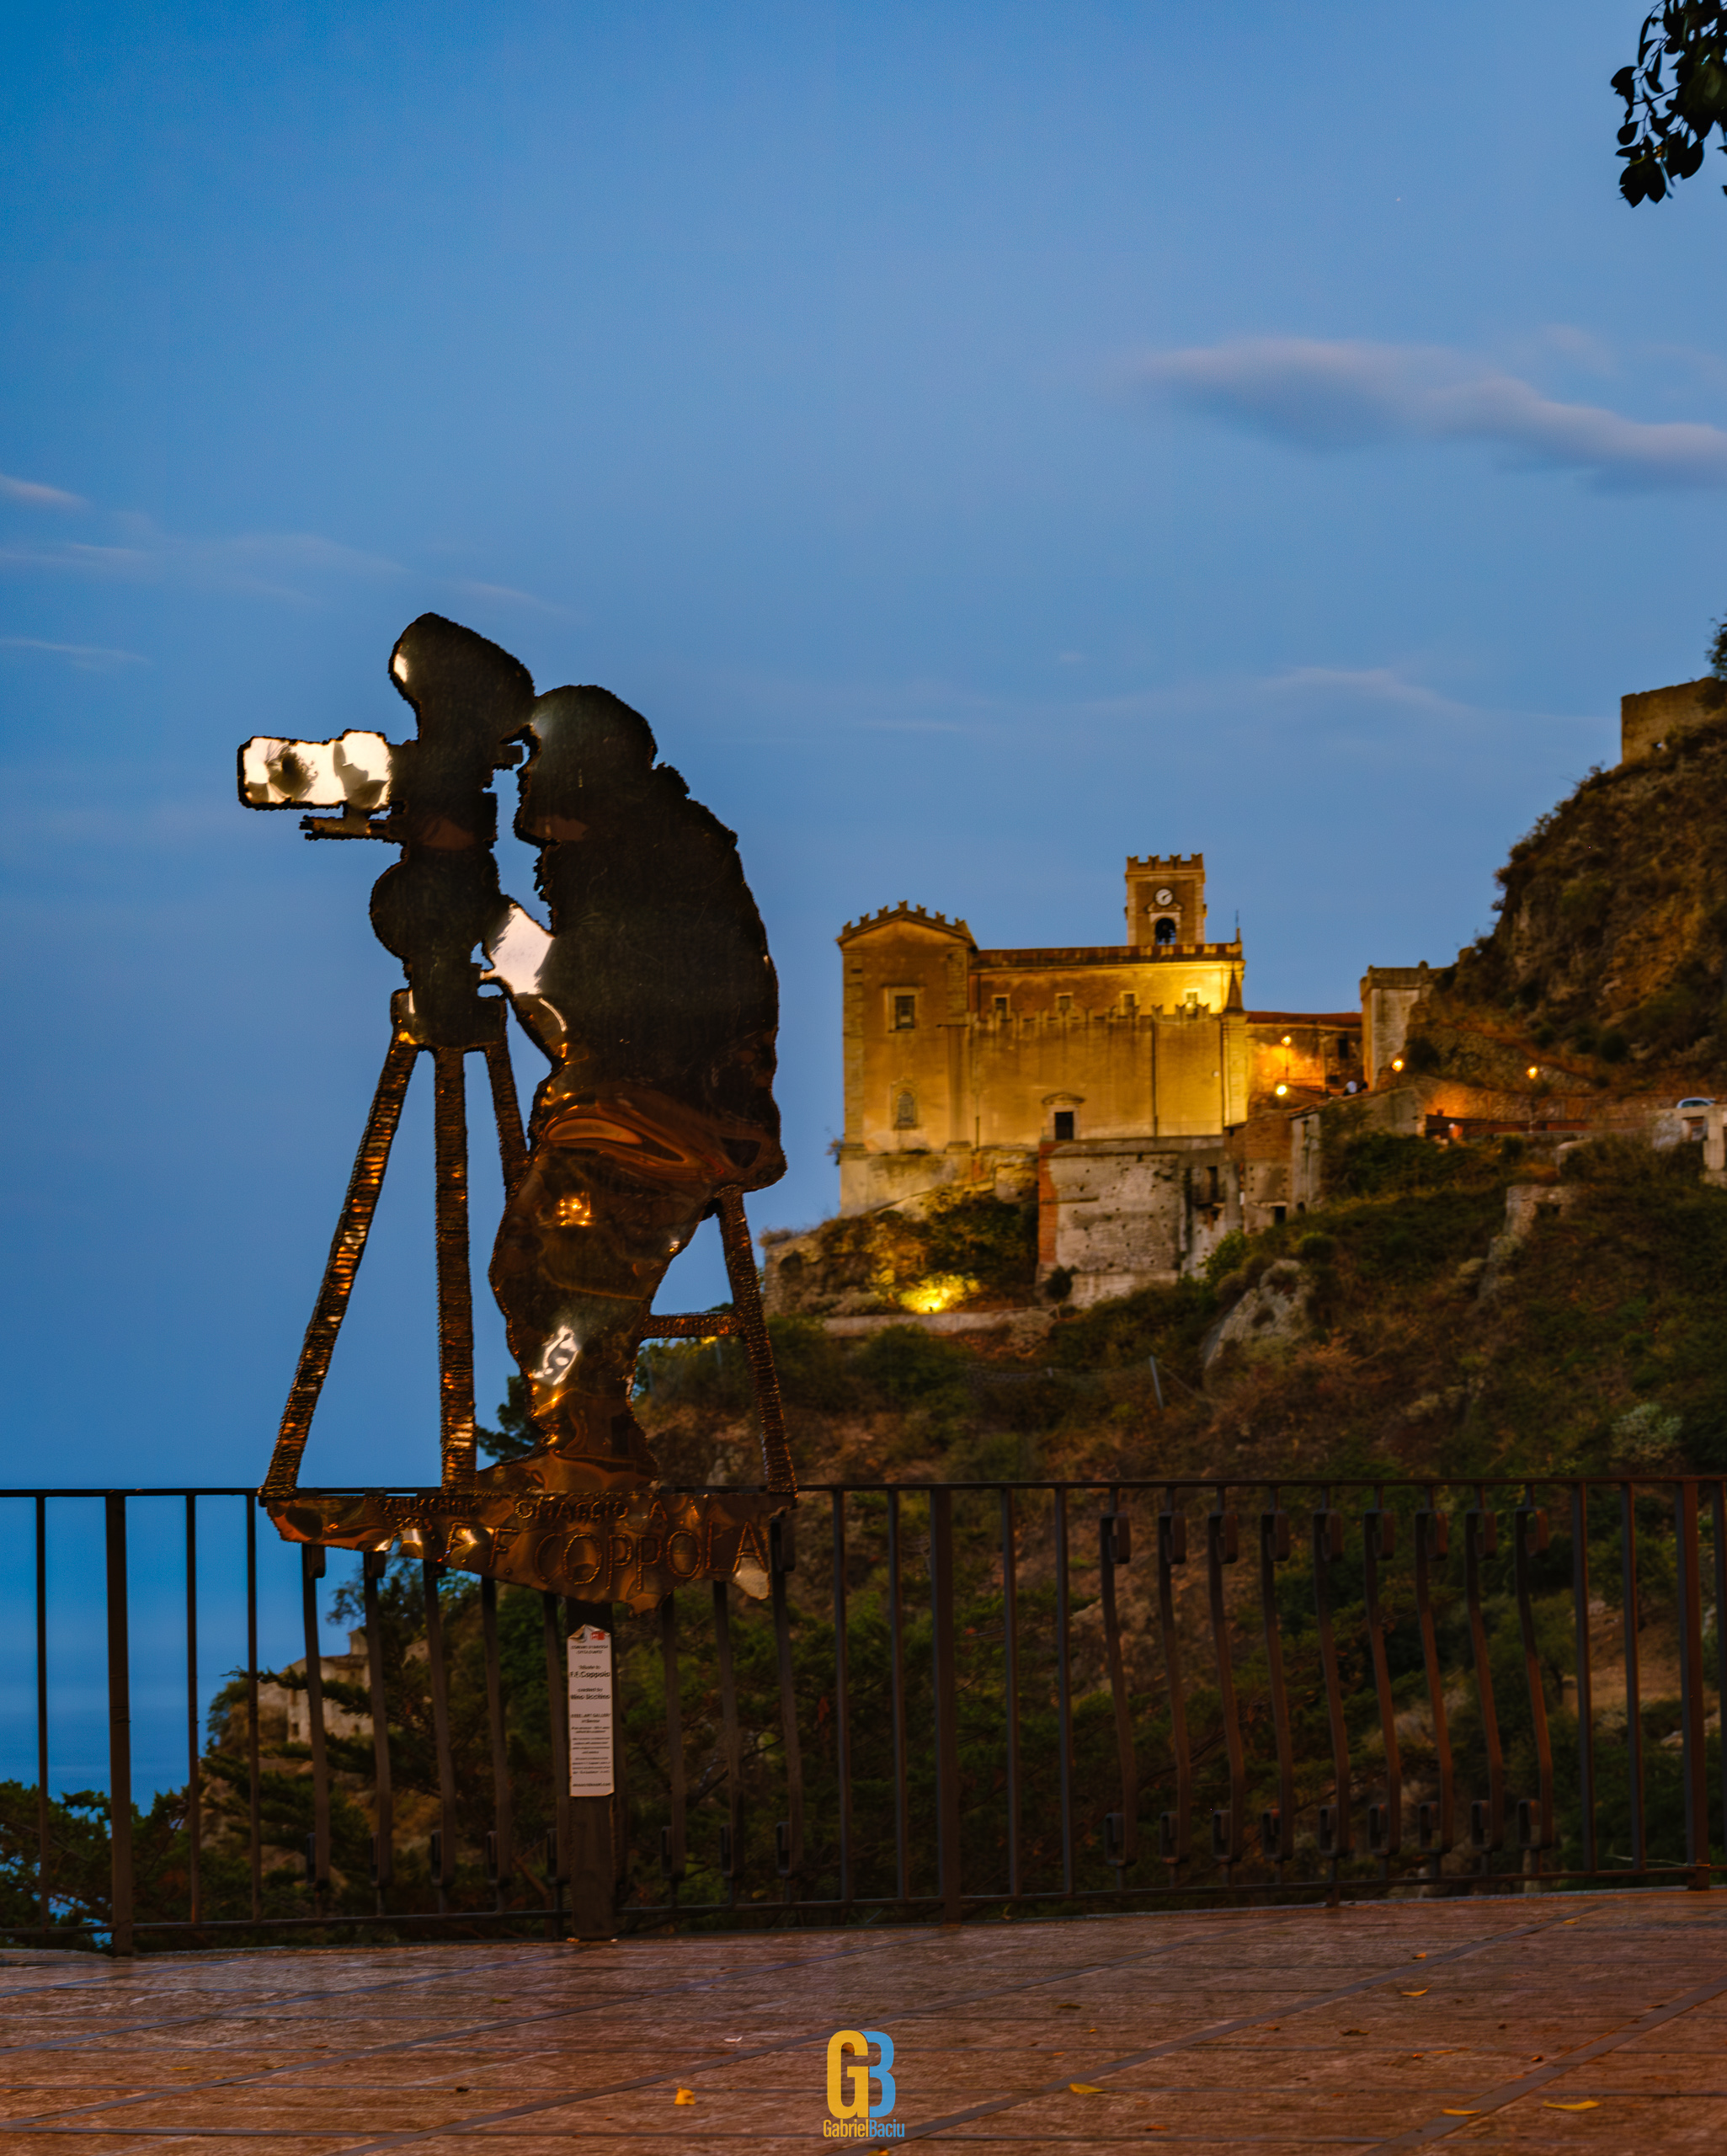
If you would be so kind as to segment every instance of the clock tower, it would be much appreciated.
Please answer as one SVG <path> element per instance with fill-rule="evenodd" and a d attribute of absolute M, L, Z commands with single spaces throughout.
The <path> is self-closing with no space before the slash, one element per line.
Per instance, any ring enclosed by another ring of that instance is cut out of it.
<path fill-rule="evenodd" d="M 1127 908 L 1127 943 L 1131 947 L 1200 944 L 1206 941 L 1203 854 L 1189 856 L 1128 857 L 1126 866 Z"/>

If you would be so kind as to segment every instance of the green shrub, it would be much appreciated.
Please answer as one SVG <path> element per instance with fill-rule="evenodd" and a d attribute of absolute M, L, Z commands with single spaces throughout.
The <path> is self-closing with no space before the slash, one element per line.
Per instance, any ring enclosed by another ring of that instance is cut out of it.
<path fill-rule="evenodd" d="M 969 1357 L 952 1342 L 915 1326 L 888 1326 L 870 1337 L 853 1358 L 852 1368 L 857 1378 L 896 1406 L 927 1402 L 937 1396 L 965 1395 Z"/>
<path fill-rule="evenodd" d="M 1037 1257 L 1037 1210 L 1035 1199 L 1011 1201 L 1000 1198 L 992 1191 L 979 1193 L 962 1188 L 940 1193 L 929 1202 L 921 1224 L 925 1270 L 928 1273 L 958 1275 L 975 1279 L 983 1291 L 998 1295 L 1028 1294 L 1035 1280 Z"/>

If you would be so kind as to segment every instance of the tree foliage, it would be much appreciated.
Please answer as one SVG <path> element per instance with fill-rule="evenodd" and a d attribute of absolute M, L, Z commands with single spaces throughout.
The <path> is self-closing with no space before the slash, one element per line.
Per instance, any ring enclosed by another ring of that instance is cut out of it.
<path fill-rule="evenodd" d="M 1727 151 L 1727 6 L 1723 0 L 1671 0 L 1671 3 L 1650 13 L 1643 23 L 1635 63 L 1622 67 L 1612 78 L 1612 88 L 1623 101 L 1625 120 L 1618 130 L 1619 189 L 1629 205 L 1662 200 L 1678 182 L 1693 176 L 1701 168 L 1710 131 L 1719 126 Z"/>

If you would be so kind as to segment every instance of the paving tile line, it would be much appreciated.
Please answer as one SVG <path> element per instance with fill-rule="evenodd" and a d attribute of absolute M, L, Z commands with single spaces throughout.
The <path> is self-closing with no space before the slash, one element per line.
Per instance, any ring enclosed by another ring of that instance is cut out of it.
<path fill-rule="evenodd" d="M 360 2156 L 445 2134 L 477 2134 L 498 2123 L 650 2087 L 664 2086 L 828 2040 L 820 2033 L 806 2033 L 704 2063 L 675 2073 L 655 2073 L 586 2091 L 571 2091 L 433 2127 L 410 2129 L 372 2141 L 348 2144 L 338 2156 Z M 910 2015 L 945 2011 L 1016 1993 L 1071 1983 L 1077 1977 L 1114 1970 L 1169 1954 L 1218 1935 L 1203 1931 L 1121 1956 L 943 1999 L 906 2011 Z M 137 2138 L 296 2138 L 341 2141 L 342 2129 L 319 2131 L 301 2127 L 275 2128 L 122 2127 L 116 2132 Z M 865 1952 L 906 1945 L 952 1945 L 944 1932 L 922 1934 L 909 1942 L 904 1936 L 881 1942 L 882 1946 L 767 1966 L 760 1974 L 784 1967 L 818 1966 L 821 1961 L 862 1958 Z M 99 2126 L 36 2125 L 24 2119 L 0 2122 L 0 2132 L 17 2130 L 67 2135 L 104 2135 L 108 2130 Z M 201 2092 L 200 2089 L 155 2090 L 145 2097 L 115 2100 L 114 2106 Z M 207 2087 L 244 2085 L 245 2077 L 236 2077 L 232 2082 L 203 2084 Z M 61 2111 L 35 2116 L 50 2121 L 68 2116 Z M 713 1988 L 711 1984 L 671 1988 L 675 1991 Z M 383 2055 L 380 2052 L 352 2054 L 356 2058 Z M 427 2037 L 420 2041 L 445 2041 L 443 2037 Z M 592 2010 L 616 2001 L 601 2001 Z M 400 2044 L 383 2050 L 410 2048 Z M 95 2105 L 89 2111 L 111 2107 Z"/>
<path fill-rule="evenodd" d="M 729 2068 L 743 2061 L 786 2052 L 826 2041 L 820 2031 L 792 2037 L 728 2058 L 703 2063 L 679 2073 L 655 2073 L 584 2092 L 545 2098 L 440 2127 L 412 2130 L 344 2148 L 338 2156 L 367 2156 L 445 2135 L 509 2139 L 491 2131 L 507 2122 L 646 2088 L 662 2087 Z M 902 2018 L 941 2013 L 1023 1992 L 1070 1985 L 1078 1978 L 1095 1973 L 1114 1972 L 1228 1936 L 1224 1926 L 1210 1925 L 1133 1954 L 1029 1977 L 1019 1983 L 949 1997 L 902 2011 Z M 1495 1933 L 1491 1937 L 1434 1958 L 1442 1962 L 1455 1959 L 1501 1940 L 1543 1930 L 1561 1919 Z M 1385 1983 L 1383 1973 L 1347 1988 L 1341 1997 Z M 996 2111 L 1030 2098 L 1021 2097 L 978 2108 Z M 919 1944 L 948 1943 L 945 1933 L 925 1935 Z M 1067 2085 L 1064 2080 L 1052 2085 L 1058 2089 Z M 918 2138 L 918 2129 L 904 2137 Z M 1223 2033 L 1213 2028 L 1207 2035 Z"/>
<path fill-rule="evenodd" d="M 452 2041 L 503 2027 L 515 2029 L 532 2024 L 513 2020 L 431 2035 L 317 2060 L 298 2059 L 261 2074 L 222 2078 L 208 2083 L 149 2091 L 139 2096 L 109 2100 L 102 2104 L 0 2121 L 0 2132 L 26 2132 L 77 2136 L 107 2136 L 104 2127 L 61 2125 L 53 2121 L 216 2089 L 253 2085 L 281 2073 L 301 2072 L 391 2055 L 431 2043 Z M 682 2075 L 653 2074 L 586 2092 L 564 2095 L 434 2128 L 418 2129 L 344 2148 L 339 2156 L 370 2156 L 370 2152 L 402 2146 L 440 2134 L 476 2133 L 502 2121 L 718 2070 L 751 2059 L 795 2049 L 821 2039 L 818 2035 L 798 2036 L 690 2068 Z M 1016 1993 L 1067 1983 L 1085 1975 L 1118 1969 L 1213 1940 L 1223 1935 L 1220 1927 L 1211 1926 L 1136 1954 L 1082 1966 L 906 2009 L 909 2016 L 942 2012 Z M 728 1978 L 770 1975 L 788 1967 L 813 1967 L 828 1961 L 858 1959 L 905 1945 L 951 1945 L 946 1929 L 919 1933 L 909 1942 L 903 1935 L 830 1954 L 765 1965 L 742 1964 L 718 1977 L 669 1987 L 656 1987 L 630 1995 L 630 2003 L 714 1988 Z M 134 2140 L 181 2137 L 189 2139 L 232 2137 L 340 2141 L 341 2132 L 285 2128 L 278 2129 L 154 2127 L 124 2126 L 116 2132 Z M 485 1976 L 509 1965 L 502 1961 L 432 1972 L 429 1976 L 344 1991 L 301 1993 L 275 2004 L 296 2004 L 304 1999 L 321 1999 L 333 2004 L 372 1991 L 450 1977 Z M 1270 2018 L 1261 2015 L 1219 2024 L 1092 2072 L 1103 2075 L 1119 2072 L 1143 2060 L 1206 2041 Z M 1575 1920 L 1554 1918 L 1504 1930 L 1432 1958 L 1437 1967 L 1506 1941 L 1535 1935 Z M 996 2112 L 1067 2086 L 1058 2080 L 1047 2087 L 945 2117 L 910 2131 L 906 2138 L 914 2138 L 969 2117 Z M 1288 2015 L 1314 2009 L 1383 1983 L 1388 1976 L 1381 1974 L 1281 2011 Z M 533 2017 L 532 2020 L 557 2020 L 620 2004 L 612 1997 Z M 176 2024 L 168 2021 L 95 2035 L 136 2033 Z M 67 2047 L 59 2043 L 16 2049 Z M 212 2018 L 207 2015 L 179 2017 L 184 2021 Z"/>
<path fill-rule="evenodd" d="M 377 2058 L 436 2043 L 459 2041 L 502 2029 L 514 2030 L 604 2009 L 621 2004 L 614 1996 L 566 2005 L 525 2018 L 494 2019 L 464 2028 L 436 2031 L 357 2051 L 317 2058 L 297 2058 L 259 2073 L 221 2076 L 209 2081 L 153 2089 L 141 2094 L 0 2121 L 0 2133 L 17 2132 L 102 2132 L 104 2128 L 56 2126 L 52 2121 L 119 2110 L 177 2095 L 197 2095 L 216 2089 L 259 2085 L 277 2076 Z M 786 1968 L 809 1968 L 830 1961 L 861 1959 L 891 1949 L 898 1940 L 882 1939 L 831 1953 L 739 1969 L 728 1974 L 771 1974 Z M 712 1976 L 628 1994 L 629 2004 L 717 1988 Z M 400 1980 L 428 1983 L 455 1976 L 493 1973 L 505 1963 L 481 1964 L 479 1970 L 442 1971 L 423 1978 Z M 333 2004 L 360 1994 L 351 1991 L 336 1994 L 306 1994 L 330 1998 Z M 18 2051 L 67 2047 L 59 2045 L 3 2047 Z M 80 2041 L 95 2041 L 102 2033 L 131 2034 L 141 2031 L 98 2031 Z M 155 2130 L 127 2127 L 115 2131 L 142 2134 Z M 174 2022 L 139 2025 L 142 2033 Z M 322 2137 L 340 2138 L 339 2132 Z"/>
<path fill-rule="evenodd" d="M 1324 2008 L 1385 1985 L 1396 1974 L 1407 1972 L 1407 1961 L 1366 1979 L 1264 2013 L 1234 2017 L 1085 2071 L 1087 2080 L 1100 2081 L 1159 2057 L 1170 2056 L 1246 2029 Z M 925 2138 L 981 2117 L 992 2116 L 1050 2095 L 1061 2094 L 1070 2086 L 1070 2077 L 1064 2076 L 1032 2090 L 981 2103 L 906 2128 L 905 2142 Z M 1555 1916 L 1537 1923 L 1500 1930 L 1458 1948 L 1437 1954 L 1430 1951 L 1423 1976 L 1511 1940 L 1559 1928 L 1566 1920 Z"/>
<path fill-rule="evenodd" d="M 20 2052 L 63 2051 L 115 2037 L 130 2036 L 224 2017 L 235 2004 L 249 2003 L 251 2011 L 275 2013 L 285 2007 L 317 2001 L 337 2004 L 378 1992 L 418 1987 L 450 1978 L 457 1972 L 446 1969 L 418 1975 L 399 1975 L 376 1983 L 333 1990 L 328 1988 L 273 1997 L 267 1993 L 250 1995 L 249 2002 L 232 2000 L 193 2013 L 160 2018 L 151 2021 L 91 2031 L 74 2036 L 0 2046 L 0 2057 Z M 482 1974 L 506 1966 L 504 1962 L 482 1964 Z"/>
<path fill-rule="evenodd" d="M 1592 2041 L 1555 2062 L 1507 2082 L 1481 2095 L 1468 2117 L 1438 2117 L 1373 2145 L 1374 2154 L 1421 2146 L 1443 2138 L 1542 2089 L 1587 2063 L 1727 1993 L 1727 1978 L 1718 1978 L 1698 1986 L 1662 2007 L 1650 2010 L 1620 2031 Z M 1642 2096 L 1643 2091 L 1624 2091 L 1625 2095 Z"/>

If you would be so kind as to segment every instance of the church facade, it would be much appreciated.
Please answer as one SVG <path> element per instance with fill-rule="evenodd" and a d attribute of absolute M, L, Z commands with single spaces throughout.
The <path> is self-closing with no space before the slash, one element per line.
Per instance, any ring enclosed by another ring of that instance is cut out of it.
<path fill-rule="evenodd" d="M 844 969 L 845 1133 L 837 1150 L 844 1214 L 910 1202 L 951 1183 L 993 1183 L 1004 1195 L 1038 1187 L 1043 1267 L 1074 1275 L 1078 1299 L 1089 1301 L 1178 1273 L 1233 1225 L 1258 1225 L 1287 1201 L 1253 1171 L 1252 1126 L 1361 1081 L 1361 1015 L 1255 1012 L 1245 1007 L 1242 944 L 1207 937 L 1204 857 L 1129 857 L 1125 867 L 1125 942 L 1112 945 L 1021 948 L 980 947 L 966 922 L 903 903 L 846 926 L 839 939 Z"/>

